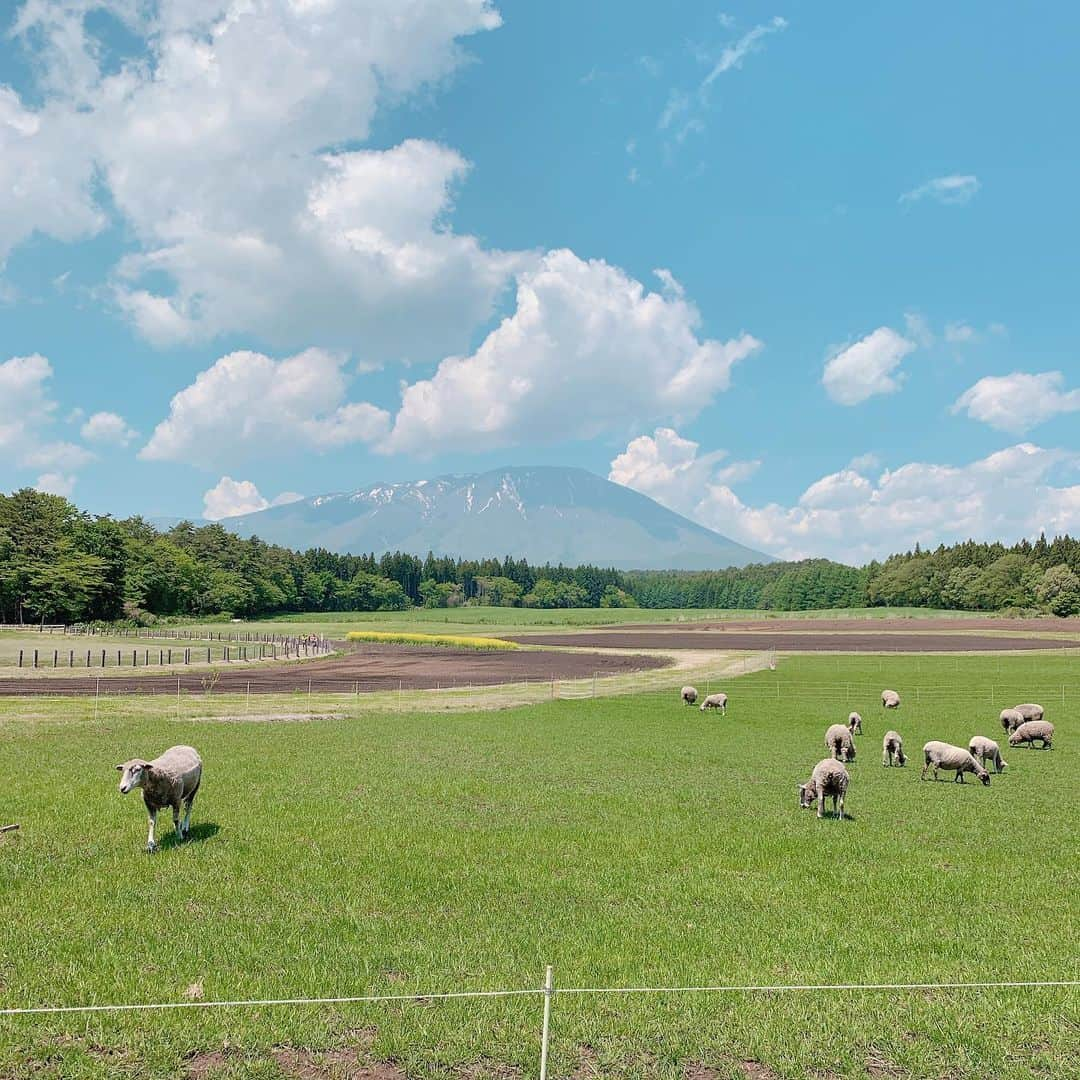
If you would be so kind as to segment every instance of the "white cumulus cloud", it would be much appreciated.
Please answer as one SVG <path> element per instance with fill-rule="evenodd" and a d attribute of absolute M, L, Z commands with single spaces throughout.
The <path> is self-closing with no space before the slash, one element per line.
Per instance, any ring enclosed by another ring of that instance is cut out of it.
<path fill-rule="evenodd" d="M 235 516 L 257 512 L 273 506 L 285 505 L 303 499 L 305 496 L 292 492 L 284 492 L 272 500 L 264 498 L 254 483 L 248 480 L 237 481 L 228 476 L 223 476 L 215 486 L 204 493 L 204 504 L 203 517 L 208 520 L 215 521 Z"/>
<path fill-rule="evenodd" d="M 696 445 L 671 433 L 647 447 L 639 437 L 612 464 L 611 479 L 636 489 L 696 521 L 752 547 L 787 559 L 822 556 L 857 564 L 913 547 L 916 542 L 929 547 L 970 538 L 989 540 L 1034 537 L 1042 530 L 1050 534 L 1080 529 L 1080 484 L 1062 483 L 1080 471 L 1080 455 L 1023 442 L 964 465 L 912 463 L 876 474 L 861 473 L 853 465 L 812 482 L 793 505 L 774 503 L 754 505 L 735 494 L 723 473 L 723 463 L 712 455 L 696 455 Z"/>
<path fill-rule="evenodd" d="M 1065 376 L 1059 371 L 1034 374 L 1016 372 L 1003 376 L 988 376 L 981 379 L 961 395 L 952 408 L 953 413 L 966 412 L 969 417 L 1001 430 L 1013 433 L 1023 433 L 1058 415 L 1080 411 L 1080 388 L 1065 391 Z"/>
<path fill-rule="evenodd" d="M 39 491 L 68 498 L 72 496 L 76 483 L 76 476 L 55 472 L 51 472 L 40 475 L 34 486 Z"/>
<path fill-rule="evenodd" d="M 126 446 L 138 436 L 138 432 L 131 428 L 121 416 L 113 412 L 102 411 L 93 414 L 81 425 L 80 434 L 88 442 L 121 446 Z"/>
<path fill-rule="evenodd" d="M 10 451 L 19 449 L 34 436 L 38 428 L 51 420 L 56 407 L 48 392 L 48 383 L 52 376 L 52 367 L 47 358 L 38 353 L 27 356 L 13 357 L 0 364 L 0 450 Z"/>
<path fill-rule="evenodd" d="M 279 361 L 257 352 L 239 351 L 224 356 L 173 397 L 169 415 L 159 423 L 138 456 L 146 460 L 186 462 L 214 469 L 227 456 L 249 459 L 259 455 L 317 451 L 359 443 L 370 443 L 385 437 L 390 425 L 387 412 L 367 403 L 347 403 L 348 380 L 344 370 L 346 357 L 318 349 L 310 349 Z"/>
<path fill-rule="evenodd" d="M 822 381 L 830 398 L 839 404 L 851 406 L 861 403 L 873 396 L 892 393 L 900 388 L 903 376 L 898 370 L 903 359 L 917 348 L 916 344 L 890 328 L 882 326 L 860 340 L 834 353 L 826 362 Z"/>
<path fill-rule="evenodd" d="M 729 386 L 734 365 L 759 349 L 762 343 L 747 333 L 725 342 L 698 338 L 699 315 L 695 307 L 673 290 L 671 276 L 661 277 L 667 295 L 647 291 L 642 284 L 602 260 L 582 260 L 569 250 L 551 251 L 518 279 L 516 310 L 492 331 L 472 355 L 445 358 L 431 378 L 406 386 L 391 435 L 381 449 L 424 453 L 431 448 L 474 449 L 592 437 L 603 431 L 624 429 L 629 423 L 696 414 Z"/>
<path fill-rule="evenodd" d="M 909 203 L 916 202 L 929 198 L 946 205 L 962 205 L 970 201 L 979 190 L 981 185 L 977 177 L 973 175 L 950 174 L 932 179 L 900 195 L 900 203 Z"/>

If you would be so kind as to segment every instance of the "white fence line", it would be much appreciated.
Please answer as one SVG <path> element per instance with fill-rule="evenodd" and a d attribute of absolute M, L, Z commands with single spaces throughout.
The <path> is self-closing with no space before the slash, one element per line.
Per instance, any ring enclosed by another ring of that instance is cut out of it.
<path fill-rule="evenodd" d="M 133 1004 L 17 1007 L 0 1008 L 0 1017 L 171 1011 L 177 1010 L 368 1004 L 403 1002 L 426 1003 L 434 1001 L 467 1000 L 543 996 L 539 1080 L 547 1080 L 553 1000 L 559 996 L 713 993 L 745 994 L 865 992 L 896 992 L 970 990 L 1068 989 L 1080 987 L 1080 980 L 1059 980 L 887 983 L 795 984 L 746 984 L 683 986 L 615 987 L 577 987 L 555 988 L 552 966 L 547 966 L 543 986 L 525 989 L 457 991 L 422 994 L 384 994 L 304 998 L 288 998 L 221 1001 L 191 1001 Z"/>

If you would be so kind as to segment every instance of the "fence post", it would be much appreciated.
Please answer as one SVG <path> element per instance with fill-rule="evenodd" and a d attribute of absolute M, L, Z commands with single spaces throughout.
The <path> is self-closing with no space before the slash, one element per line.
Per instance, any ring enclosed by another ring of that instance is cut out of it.
<path fill-rule="evenodd" d="M 541 1080 L 547 1080 L 549 1050 L 550 1024 L 552 999 L 554 991 L 552 965 L 547 965 L 544 984 L 544 1001 L 542 1031 L 541 1054 L 539 1076 Z"/>

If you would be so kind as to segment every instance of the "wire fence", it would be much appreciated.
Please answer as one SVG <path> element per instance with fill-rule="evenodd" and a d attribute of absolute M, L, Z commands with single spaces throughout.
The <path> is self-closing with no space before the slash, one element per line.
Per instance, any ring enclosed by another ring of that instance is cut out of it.
<path fill-rule="evenodd" d="M 765 994 L 878 993 L 914 993 L 962 991 L 1080 989 L 1080 980 L 1057 979 L 1031 980 L 805 984 L 757 984 L 578 987 L 556 987 L 552 967 L 548 965 L 542 986 L 511 989 L 447 991 L 405 994 L 371 994 L 317 997 L 222 1000 L 190 1000 L 165 1002 L 44 1006 L 0 1007 L 0 1017 L 32 1017 L 113 1013 L 137 1013 L 216 1009 L 303 1008 L 349 1005 L 405 1003 L 425 1004 L 438 1001 L 536 997 L 543 998 L 538 1076 L 547 1080 L 550 1054 L 554 1002 L 558 996 L 595 996 L 720 994 L 735 995 Z"/>

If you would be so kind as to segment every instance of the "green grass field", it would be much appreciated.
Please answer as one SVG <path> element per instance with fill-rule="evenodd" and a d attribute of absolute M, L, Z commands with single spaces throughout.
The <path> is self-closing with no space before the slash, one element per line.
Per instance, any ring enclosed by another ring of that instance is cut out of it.
<path fill-rule="evenodd" d="M 795 612 L 774 612 L 732 609 L 542 609 L 486 607 L 479 606 L 450 609 L 429 609 L 417 608 L 402 612 L 351 612 L 300 614 L 267 620 L 229 624 L 211 624 L 216 628 L 258 632 L 297 633 L 316 632 L 332 638 L 351 628 L 364 628 L 404 632 L 421 631 L 457 634 L 479 633 L 494 634 L 535 629 L 551 632 L 561 629 L 571 631 L 594 626 L 675 623 L 729 620 L 744 620 L 862 618 L 876 621 L 884 619 L 943 620 L 992 616 L 975 613 L 913 608 L 861 608 Z"/>
<path fill-rule="evenodd" d="M 560 986 L 1079 979 L 1080 669 L 1074 657 L 806 657 L 731 682 L 727 719 L 680 706 L 676 692 L 548 704 L 495 712 L 363 714 L 305 723 L 177 721 L 123 698 L 93 709 L 87 702 L 0 702 L 0 823 L 20 821 L 20 833 L 0 836 L 0 1006 L 180 1000 L 195 982 L 208 1000 L 535 987 L 550 962 Z M 715 1069 L 699 1077 L 840 1077 L 1059 1078 L 1080 1074 L 1080 995 L 1075 989 L 852 994 L 555 997 L 551 1075 L 683 1078 L 692 1062 Z M 0 1077 L 281 1077 L 273 1048 L 293 1045 L 320 1052 L 362 1042 L 371 1061 L 395 1061 L 412 1077 L 536 1076 L 541 1001 L 530 998 L 493 1001 L 0 1019 Z M 159 855 L 142 854 L 146 822 L 138 797 L 117 794 L 114 763 L 182 741 L 196 745 L 207 761 L 204 788 L 195 805 L 195 841 L 176 848 L 164 814 Z M 1010 769 L 990 785 L 919 782 L 919 747 L 930 737 L 965 743 L 977 731 L 997 737 L 1000 705 L 1041 698 L 1059 733 L 1053 752 L 1005 750 Z M 823 730 L 855 707 L 867 718 L 847 800 L 852 821 L 819 820 L 797 807 L 796 787 L 824 754 Z M 911 761 L 905 770 L 880 767 L 884 727 L 901 730 Z M 888 684 L 905 694 L 901 711 L 883 718 L 877 693 Z M 338 1076 L 315 1055 L 303 1077 Z"/>

